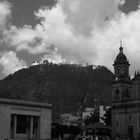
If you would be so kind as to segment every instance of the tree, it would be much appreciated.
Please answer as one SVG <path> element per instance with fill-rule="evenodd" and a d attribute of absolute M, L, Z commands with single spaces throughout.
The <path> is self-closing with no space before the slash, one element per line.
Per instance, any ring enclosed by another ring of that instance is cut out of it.
<path fill-rule="evenodd" d="M 93 112 L 95 113 L 91 113 L 91 115 L 87 117 L 84 121 L 85 126 L 86 125 L 93 124 L 97 122 L 99 122 L 99 112 L 97 111 Z"/>

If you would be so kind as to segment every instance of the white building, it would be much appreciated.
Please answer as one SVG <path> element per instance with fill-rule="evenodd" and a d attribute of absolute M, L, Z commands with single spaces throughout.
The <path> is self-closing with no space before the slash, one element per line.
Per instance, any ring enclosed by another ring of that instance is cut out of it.
<path fill-rule="evenodd" d="M 50 139 L 51 137 L 51 104 L 33 102 L 21 101 L 17 100 L 5 99 L 0 98 L 0 140 L 31 140 L 29 139 L 36 140 L 43 140 Z"/>

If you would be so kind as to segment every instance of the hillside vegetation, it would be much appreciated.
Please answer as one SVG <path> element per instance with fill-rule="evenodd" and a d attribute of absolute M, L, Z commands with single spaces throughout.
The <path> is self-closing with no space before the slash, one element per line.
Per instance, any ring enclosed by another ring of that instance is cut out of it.
<path fill-rule="evenodd" d="M 113 75 L 107 68 L 103 66 L 99 66 L 94 69 L 90 66 L 84 66 L 73 64 L 59 64 L 45 63 L 47 64 L 42 64 L 30 67 L 16 72 L 12 75 L 10 75 L 4 79 L 0 81 L 0 97 L 5 98 L 19 99 L 31 101 L 36 101 L 43 102 L 52 103 L 53 107 L 53 117 L 56 118 L 58 117 L 60 113 L 75 112 L 79 109 L 80 105 L 84 102 L 84 106 L 89 107 L 94 107 L 94 99 L 98 99 L 100 102 L 100 104 L 111 104 L 111 87 L 110 83 L 112 79 Z"/>

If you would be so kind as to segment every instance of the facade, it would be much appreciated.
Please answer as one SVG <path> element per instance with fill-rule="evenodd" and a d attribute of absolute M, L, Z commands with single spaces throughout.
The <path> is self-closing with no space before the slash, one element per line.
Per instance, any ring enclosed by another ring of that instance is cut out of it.
<path fill-rule="evenodd" d="M 51 105 L 43 103 L 30 102 L 7 99 L 4 99 L 0 98 L 0 140 L 44 140 L 51 139 Z"/>
<path fill-rule="evenodd" d="M 112 136 L 113 138 L 118 137 L 119 137 L 120 140 L 126 140 L 131 139 L 140 140 L 140 76 L 139 72 L 135 73 L 135 75 L 133 79 L 130 78 L 129 73 L 129 65 L 130 67 L 129 61 L 128 61 L 126 56 L 124 55 L 122 45 L 120 48 L 120 51 L 115 60 L 113 65 L 114 67 L 114 80 L 112 83 Z"/>

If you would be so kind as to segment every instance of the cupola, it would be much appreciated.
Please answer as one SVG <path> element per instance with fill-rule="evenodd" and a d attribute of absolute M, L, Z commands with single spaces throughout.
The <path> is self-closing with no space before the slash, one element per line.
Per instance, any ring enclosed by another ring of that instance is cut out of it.
<path fill-rule="evenodd" d="M 129 67 L 130 65 L 128 60 L 126 56 L 123 51 L 122 42 L 120 44 L 119 53 L 116 57 L 116 58 L 113 65 L 114 67 L 114 71 L 115 79 L 120 80 L 126 80 L 130 79 L 129 74 Z"/>

